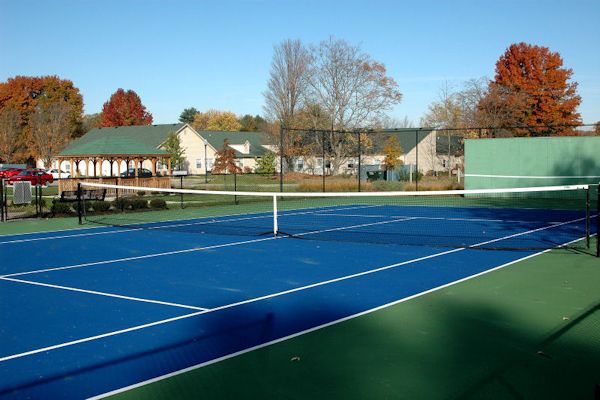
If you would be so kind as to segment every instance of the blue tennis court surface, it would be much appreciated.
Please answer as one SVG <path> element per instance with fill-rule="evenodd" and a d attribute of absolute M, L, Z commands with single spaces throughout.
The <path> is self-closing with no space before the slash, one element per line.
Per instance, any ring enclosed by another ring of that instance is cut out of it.
<path fill-rule="evenodd" d="M 580 211 L 547 211 L 531 209 L 506 209 L 441 207 L 343 206 L 282 212 L 279 221 L 282 236 L 267 235 L 273 224 L 269 213 L 160 222 L 0 237 L 0 384 L 1 398 L 80 398 L 97 396 L 218 359 L 393 303 L 510 263 L 549 248 L 585 237 L 585 215 Z M 479 248 L 505 248 L 513 251 L 483 250 Z"/>

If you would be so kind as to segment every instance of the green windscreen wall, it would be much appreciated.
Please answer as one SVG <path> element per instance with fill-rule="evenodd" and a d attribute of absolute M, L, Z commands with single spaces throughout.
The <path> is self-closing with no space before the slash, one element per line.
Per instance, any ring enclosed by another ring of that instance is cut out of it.
<path fill-rule="evenodd" d="M 538 137 L 528 138 L 465 139 L 465 189 L 471 189 L 520 187 L 562 185 L 600 182 L 600 137 Z"/>

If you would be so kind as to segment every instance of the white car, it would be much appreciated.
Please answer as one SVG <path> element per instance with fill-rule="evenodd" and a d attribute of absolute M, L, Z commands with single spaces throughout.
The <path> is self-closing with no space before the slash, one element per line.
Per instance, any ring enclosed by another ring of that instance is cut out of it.
<path fill-rule="evenodd" d="M 54 179 L 58 179 L 71 178 L 71 173 L 56 169 L 50 169 L 46 171 L 46 172 L 52 175 Z"/>

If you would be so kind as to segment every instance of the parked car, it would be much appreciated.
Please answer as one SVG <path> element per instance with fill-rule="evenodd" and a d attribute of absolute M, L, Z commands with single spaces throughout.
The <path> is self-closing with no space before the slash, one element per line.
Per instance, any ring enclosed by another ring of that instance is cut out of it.
<path fill-rule="evenodd" d="M 71 174 L 68 172 L 63 171 L 58 169 L 49 169 L 45 171 L 52 175 L 54 179 L 58 179 L 71 178 Z"/>
<path fill-rule="evenodd" d="M 53 175 L 47 173 L 41 169 L 27 169 L 22 171 L 18 174 L 13 176 L 8 179 L 8 182 L 11 186 L 15 182 L 29 181 L 34 185 L 38 184 L 45 185 L 54 181 Z"/>
<path fill-rule="evenodd" d="M 8 169 L 1 170 L 0 173 L 0 177 L 5 178 L 9 178 L 20 173 L 20 172 L 24 170 L 23 168 L 6 168 Z"/>
<path fill-rule="evenodd" d="M 138 168 L 138 177 L 152 177 L 152 173 L 150 170 L 143 168 Z M 121 177 L 135 177 L 135 170 L 134 168 L 130 168 L 120 174 Z"/>

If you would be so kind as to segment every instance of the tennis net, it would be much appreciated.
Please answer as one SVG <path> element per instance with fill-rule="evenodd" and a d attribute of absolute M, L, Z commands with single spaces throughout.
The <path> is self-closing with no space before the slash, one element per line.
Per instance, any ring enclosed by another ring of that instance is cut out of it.
<path fill-rule="evenodd" d="M 589 186 L 583 185 L 524 188 L 419 192 L 304 193 L 276 192 L 239 192 L 154 188 L 87 183 L 81 183 L 81 215 L 85 222 L 132 228 L 221 235 L 250 236 L 279 236 L 306 239 L 397 245 L 484 249 L 529 250 L 562 247 L 584 250 L 590 247 L 590 237 L 596 235 L 598 215 L 597 196 L 590 197 Z M 106 201 L 86 200 L 85 191 L 106 190 Z"/>

